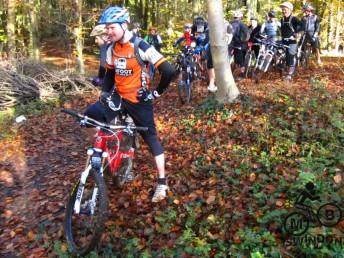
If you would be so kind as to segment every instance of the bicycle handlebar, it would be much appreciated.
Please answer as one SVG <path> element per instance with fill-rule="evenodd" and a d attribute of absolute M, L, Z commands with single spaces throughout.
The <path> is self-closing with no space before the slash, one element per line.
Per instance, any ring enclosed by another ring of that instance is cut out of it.
<path fill-rule="evenodd" d="M 118 130 L 127 128 L 132 130 L 143 131 L 148 131 L 148 127 L 128 126 L 130 125 L 124 126 L 126 125 L 112 125 L 100 122 L 89 117 L 76 112 L 72 110 L 62 108 L 61 111 L 62 112 L 68 114 L 77 118 L 80 120 L 83 120 L 85 124 L 94 125 L 98 126 L 102 128 L 107 129 Z"/>

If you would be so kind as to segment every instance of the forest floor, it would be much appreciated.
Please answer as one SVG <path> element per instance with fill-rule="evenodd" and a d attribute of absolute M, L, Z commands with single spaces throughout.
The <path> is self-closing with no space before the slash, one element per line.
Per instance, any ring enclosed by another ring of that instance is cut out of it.
<path fill-rule="evenodd" d="M 342 208 L 344 194 L 343 129 L 344 58 L 325 57 L 321 68 L 312 64 L 309 69 L 300 70 L 293 82 L 284 82 L 275 74 L 266 75 L 258 85 L 248 78 L 237 83 L 241 93 L 240 101 L 234 104 L 217 105 L 207 91 L 204 82 L 194 86 L 193 104 L 183 106 L 179 103 L 175 82 L 154 105 L 157 129 L 166 154 L 166 168 L 169 175 L 170 192 L 166 200 L 158 204 L 151 204 L 150 195 L 155 186 L 156 170 L 151 156 L 145 144 L 136 153 L 134 169 L 138 177 L 120 192 L 109 183 L 110 214 L 105 233 L 97 252 L 100 257 L 225 257 L 242 255 L 248 257 L 254 253 L 267 254 L 280 254 L 284 257 L 293 257 L 294 247 L 285 245 L 286 238 L 281 229 L 282 218 L 289 210 L 290 201 L 307 180 L 313 180 L 321 194 L 323 203 L 331 195 L 336 197 Z M 85 162 L 86 134 L 73 119 L 59 112 L 58 106 L 37 115 L 26 114 L 26 122 L 10 127 L 11 137 L 0 139 L 1 152 L 0 163 L 0 257 L 69 257 L 62 227 L 66 203 L 70 189 L 79 176 Z M 91 93 L 71 99 L 60 105 L 82 112 L 88 105 L 97 100 L 97 90 Z M 305 247 L 305 256 L 316 257 L 316 249 Z M 334 233 L 344 233 L 344 221 L 336 225 Z M 325 247 L 335 254 L 337 246 Z M 63 58 L 56 56 L 54 61 L 59 60 L 63 67 Z"/>

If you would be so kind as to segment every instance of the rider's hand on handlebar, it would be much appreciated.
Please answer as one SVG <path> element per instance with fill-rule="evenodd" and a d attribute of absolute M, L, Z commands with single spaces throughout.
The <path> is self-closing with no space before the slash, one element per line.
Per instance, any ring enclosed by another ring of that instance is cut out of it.
<path fill-rule="evenodd" d="M 140 88 L 138 92 L 138 100 L 145 102 L 156 99 L 156 98 L 160 97 L 160 96 L 156 90 L 152 91 L 147 90 L 149 89 L 144 88 Z"/>
<path fill-rule="evenodd" d="M 111 93 L 103 91 L 102 91 L 99 98 L 100 103 L 104 105 L 108 105 L 108 102 L 111 98 Z"/>

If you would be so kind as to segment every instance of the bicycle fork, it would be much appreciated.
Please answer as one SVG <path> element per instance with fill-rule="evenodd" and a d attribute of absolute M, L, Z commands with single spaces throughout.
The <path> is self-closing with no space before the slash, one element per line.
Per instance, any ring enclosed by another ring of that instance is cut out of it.
<path fill-rule="evenodd" d="M 96 199 L 98 191 L 98 187 L 95 186 L 93 189 L 92 196 L 90 200 L 86 200 L 84 204 L 82 205 L 81 204 L 81 202 L 84 191 L 86 180 L 92 168 L 96 168 L 99 169 L 101 175 L 103 175 L 103 169 L 104 165 L 105 157 L 107 157 L 107 153 L 105 152 L 100 153 L 102 151 L 95 148 L 92 148 L 87 151 L 88 158 L 87 159 L 86 166 L 85 170 L 81 173 L 80 182 L 77 190 L 76 199 L 74 205 L 74 210 L 75 214 L 79 214 L 81 209 L 82 208 L 89 208 L 90 214 L 93 215 L 94 213 L 94 209 L 96 205 Z M 84 206 L 86 207 L 80 207 Z"/>

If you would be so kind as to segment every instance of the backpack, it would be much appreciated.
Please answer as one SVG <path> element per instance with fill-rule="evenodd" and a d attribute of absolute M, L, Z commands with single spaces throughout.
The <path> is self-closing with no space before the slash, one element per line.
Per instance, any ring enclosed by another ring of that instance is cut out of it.
<path fill-rule="evenodd" d="M 249 32 L 247 27 L 242 24 L 240 23 L 242 22 L 232 22 L 231 25 L 233 34 L 233 38 L 235 42 L 246 42 L 249 40 L 250 36 Z"/>
<path fill-rule="evenodd" d="M 288 22 L 284 22 L 282 17 L 281 22 L 281 27 L 282 25 L 287 23 L 289 27 L 293 34 L 294 32 L 295 34 L 295 29 L 293 27 L 291 23 L 292 19 L 296 18 L 294 17 L 296 16 L 290 16 Z"/>

